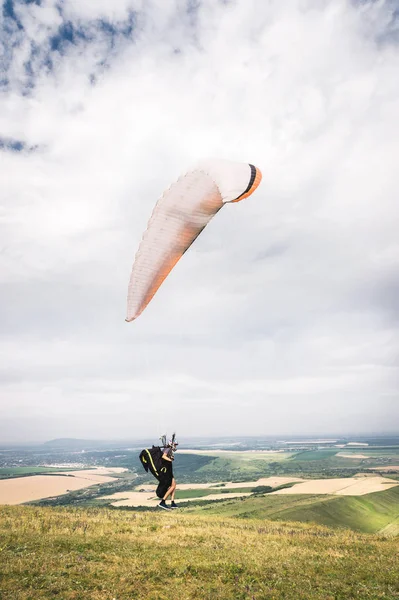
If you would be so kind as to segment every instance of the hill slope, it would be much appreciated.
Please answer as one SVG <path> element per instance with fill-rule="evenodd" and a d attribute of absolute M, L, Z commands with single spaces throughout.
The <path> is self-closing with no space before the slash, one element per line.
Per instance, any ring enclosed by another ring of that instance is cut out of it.
<path fill-rule="evenodd" d="M 165 598 L 209 600 L 260 600 L 264 599 L 331 600 L 354 598 L 380 599 L 397 598 L 399 593 L 399 574 L 397 568 L 397 543 L 394 539 L 332 530 L 306 524 L 289 524 L 179 513 L 138 513 L 105 509 L 42 508 L 16 506 L 0 508 L 0 595 L 3 600 L 79 599 L 92 600 L 161 600 Z"/>
<path fill-rule="evenodd" d="M 399 485 L 384 491 L 360 496 L 291 495 L 268 495 L 260 497 L 251 497 L 238 501 L 232 501 L 188 509 L 189 511 L 204 512 L 214 515 L 245 518 L 266 518 L 272 520 L 297 521 L 334 527 L 349 528 L 359 532 L 370 533 L 382 532 L 392 535 L 399 534 Z"/>

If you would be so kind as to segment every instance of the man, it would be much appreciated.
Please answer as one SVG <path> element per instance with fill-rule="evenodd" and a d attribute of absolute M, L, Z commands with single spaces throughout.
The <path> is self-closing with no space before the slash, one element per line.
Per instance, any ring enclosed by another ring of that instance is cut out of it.
<path fill-rule="evenodd" d="M 168 510 L 178 508 L 178 506 L 173 499 L 175 498 L 176 482 L 173 473 L 174 452 L 176 451 L 177 444 L 172 437 L 167 447 L 164 448 L 162 458 L 161 460 L 162 464 L 159 475 L 159 480 L 160 482 L 157 489 L 157 496 L 162 498 L 161 502 L 157 505 L 161 508 Z M 171 504 L 169 507 L 165 502 L 170 495 L 171 497 Z"/>

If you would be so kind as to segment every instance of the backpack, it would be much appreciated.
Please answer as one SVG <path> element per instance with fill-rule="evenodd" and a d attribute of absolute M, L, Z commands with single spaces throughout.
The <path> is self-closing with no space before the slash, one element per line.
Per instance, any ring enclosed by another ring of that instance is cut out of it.
<path fill-rule="evenodd" d="M 163 452 L 159 446 L 154 446 L 153 444 L 152 448 L 142 450 L 139 456 L 141 463 L 146 472 L 150 471 L 155 478 L 159 479 L 159 474 L 162 467 L 162 460 L 161 462 Z"/>

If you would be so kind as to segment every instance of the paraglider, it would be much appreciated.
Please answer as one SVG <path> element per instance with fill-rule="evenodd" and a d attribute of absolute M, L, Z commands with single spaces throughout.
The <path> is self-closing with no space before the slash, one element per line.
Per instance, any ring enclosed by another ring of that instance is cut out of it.
<path fill-rule="evenodd" d="M 159 483 L 156 490 L 157 495 L 161 500 L 157 507 L 168 510 L 177 509 L 178 505 L 175 502 L 176 481 L 174 477 L 172 464 L 174 460 L 174 456 L 177 449 L 178 444 L 174 432 L 171 439 L 167 444 L 166 435 L 163 435 L 161 439 L 161 446 L 157 446 L 153 445 L 152 448 L 147 448 L 143 449 L 139 456 L 140 461 L 143 467 L 146 472 L 151 472 L 153 476 L 157 479 Z M 166 500 L 171 495 L 171 502 L 170 506 L 166 505 Z"/>
<path fill-rule="evenodd" d="M 176 264 L 224 204 L 238 202 L 251 195 L 258 186 L 262 178 L 260 170 L 251 164 L 224 160 L 216 160 L 212 159 L 201 163 L 181 177 L 161 196 L 156 204 L 134 260 L 128 289 L 127 312 L 126 322 L 130 322 L 136 319 L 147 306 Z"/>

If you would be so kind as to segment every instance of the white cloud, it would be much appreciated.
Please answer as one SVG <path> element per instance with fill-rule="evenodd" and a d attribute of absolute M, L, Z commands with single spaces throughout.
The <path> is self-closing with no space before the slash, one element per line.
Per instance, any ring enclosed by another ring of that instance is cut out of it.
<path fill-rule="evenodd" d="M 6 418 L 22 401 L 25 417 L 36 416 L 36 401 L 52 415 L 51 428 L 66 435 L 104 436 L 119 397 L 132 425 L 131 434 L 151 433 L 151 415 L 177 423 L 182 431 L 210 433 L 209 405 L 216 423 L 225 422 L 219 433 L 229 433 L 245 422 L 245 433 L 269 433 L 350 427 L 391 429 L 398 409 L 394 402 L 398 363 L 398 255 L 397 158 L 399 151 L 399 57 L 390 2 L 309 1 L 163 2 L 131 1 L 84 3 L 67 0 L 61 12 L 51 0 L 39 5 L 13 3 L 22 31 L 11 17 L 6 18 L 8 85 L 0 98 L 0 138 L 24 143 L 22 152 L 1 151 L 0 268 L 4 387 L 0 388 L 0 416 Z M 138 321 L 131 325 L 124 323 L 127 286 L 133 256 L 156 199 L 179 174 L 203 156 L 218 156 L 251 162 L 263 170 L 263 184 L 250 199 L 222 210 L 184 257 Z M 35 420 L 31 437 L 53 434 Z M 76 421 L 98 408 L 98 416 L 85 427 Z M 251 404 L 251 418 L 242 415 Z M 326 405 L 333 407 L 326 420 Z"/>

